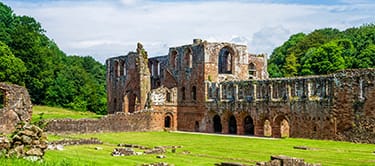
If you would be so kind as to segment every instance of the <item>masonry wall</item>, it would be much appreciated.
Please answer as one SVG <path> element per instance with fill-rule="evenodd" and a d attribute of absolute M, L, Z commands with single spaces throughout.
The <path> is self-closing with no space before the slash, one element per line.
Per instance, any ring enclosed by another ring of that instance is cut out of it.
<path fill-rule="evenodd" d="M 0 110 L 0 133 L 5 133 L 5 134 L 13 132 L 15 129 L 16 124 L 22 121 L 23 122 L 30 122 L 32 114 L 32 105 L 29 94 L 26 88 L 24 87 L 12 84 L 4 83 L 0 83 L 0 90 L 2 93 L 2 97 L 3 101 L 0 101 L 3 104 L 1 109 Z"/>
<path fill-rule="evenodd" d="M 81 119 L 77 120 L 69 119 L 53 120 L 49 121 L 45 129 L 47 132 L 56 133 L 82 133 L 105 132 L 116 132 L 139 131 L 162 131 L 164 128 L 164 124 L 165 116 L 168 114 L 175 116 L 174 113 L 168 113 L 156 111 L 146 110 L 141 111 L 130 114 L 128 113 L 119 113 L 108 115 L 99 119 Z M 172 128 L 176 128 L 176 124 L 172 124 Z"/>
<path fill-rule="evenodd" d="M 229 133 L 229 117 L 233 115 L 236 120 L 237 134 L 244 134 L 244 119 L 248 116 L 252 117 L 254 128 L 254 135 L 261 136 L 265 136 L 265 121 L 269 121 L 271 130 L 271 135 L 275 137 L 280 137 L 283 131 L 281 121 L 285 119 L 289 129 L 289 136 L 294 137 L 300 137 L 326 139 L 332 139 L 336 138 L 337 134 L 351 129 L 356 122 L 365 118 L 374 118 L 375 106 L 373 101 L 374 97 L 374 69 L 359 69 L 342 71 L 326 76 L 316 76 L 249 81 L 227 82 L 218 83 L 206 82 L 208 88 L 210 93 L 207 94 L 207 102 L 206 106 L 209 112 L 206 120 L 208 125 L 207 131 L 212 132 L 214 127 L 213 118 L 216 114 L 221 117 L 222 133 Z"/>
<path fill-rule="evenodd" d="M 139 111 L 145 108 L 147 98 L 147 94 L 151 88 L 150 73 L 148 69 L 148 60 L 139 54 L 131 51 L 128 55 L 111 58 L 106 61 L 107 69 L 107 97 L 108 105 L 107 107 L 109 115 L 116 112 L 134 112 Z"/>

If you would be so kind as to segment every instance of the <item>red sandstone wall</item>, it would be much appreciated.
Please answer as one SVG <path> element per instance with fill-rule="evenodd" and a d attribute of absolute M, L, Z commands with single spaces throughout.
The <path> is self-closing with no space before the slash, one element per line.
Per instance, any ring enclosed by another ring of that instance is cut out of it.
<path fill-rule="evenodd" d="M 142 111 L 131 114 L 123 113 L 114 114 L 106 116 L 100 119 L 86 119 L 74 120 L 70 119 L 54 120 L 49 121 L 47 125 L 45 130 L 52 133 L 81 133 L 104 132 L 116 132 L 139 131 L 160 131 L 164 129 L 164 122 L 165 112 L 151 111 Z M 170 113 L 174 116 L 176 114 Z"/>

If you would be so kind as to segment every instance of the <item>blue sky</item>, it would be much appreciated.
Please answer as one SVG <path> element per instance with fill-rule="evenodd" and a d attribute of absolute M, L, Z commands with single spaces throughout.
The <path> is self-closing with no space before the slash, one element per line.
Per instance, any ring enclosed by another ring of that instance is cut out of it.
<path fill-rule="evenodd" d="M 121 55 L 134 50 L 138 41 L 142 42 L 151 56 L 166 55 L 169 47 L 192 43 L 193 38 L 199 38 L 209 41 L 230 41 L 248 45 L 250 53 L 264 53 L 271 54 L 273 49 L 281 44 L 293 34 L 300 32 L 309 33 L 315 29 L 329 27 L 336 28 L 342 30 L 350 27 L 362 25 L 368 23 L 375 23 L 375 2 L 371 0 L 309 0 L 305 1 L 291 0 L 249 0 L 227 1 L 220 0 L 202 1 L 197 0 L 189 1 L 159 0 L 155 1 L 143 0 L 79 0 L 56 0 L 52 1 L 44 0 L 0 0 L 12 8 L 17 15 L 27 15 L 36 18 L 42 25 L 47 35 L 57 43 L 63 51 L 70 55 L 91 55 L 101 62 L 110 57 Z"/>

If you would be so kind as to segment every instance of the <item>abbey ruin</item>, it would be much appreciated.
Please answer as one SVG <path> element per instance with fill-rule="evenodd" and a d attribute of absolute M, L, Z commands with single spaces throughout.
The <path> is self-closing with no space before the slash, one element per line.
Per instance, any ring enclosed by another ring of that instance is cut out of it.
<path fill-rule="evenodd" d="M 154 113 L 158 112 L 159 118 L 154 119 L 159 126 L 153 126 L 158 129 L 167 128 L 174 130 L 246 135 L 281 137 L 297 137 L 327 139 L 335 139 L 338 133 L 350 130 L 359 120 L 375 118 L 375 69 L 368 69 L 346 70 L 327 75 L 287 78 L 269 79 L 267 72 L 267 56 L 248 54 L 247 46 L 223 42 L 207 42 L 195 38 L 193 44 L 169 48 L 169 55 L 149 58 L 143 55 L 142 51 L 132 52 L 125 56 L 114 57 L 107 60 L 107 76 L 108 110 L 111 114 L 116 113 L 135 114 L 147 110 Z"/>
<path fill-rule="evenodd" d="M 168 55 L 149 58 L 142 45 L 138 44 L 137 52 L 130 52 L 126 55 L 110 58 L 106 60 L 107 72 L 108 115 L 98 120 L 89 119 L 79 120 L 55 120 L 48 122 L 47 131 L 54 132 L 88 132 L 123 131 L 159 131 L 164 129 L 185 131 L 275 137 L 297 137 L 321 139 L 330 139 L 369 142 L 375 142 L 375 69 L 356 69 L 340 71 L 327 75 L 285 78 L 268 78 L 267 67 L 267 56 L 249 54 L 245 45 L 223 42 L 209 42 L 195 39 L 192 44 L 170 48 Z"/>

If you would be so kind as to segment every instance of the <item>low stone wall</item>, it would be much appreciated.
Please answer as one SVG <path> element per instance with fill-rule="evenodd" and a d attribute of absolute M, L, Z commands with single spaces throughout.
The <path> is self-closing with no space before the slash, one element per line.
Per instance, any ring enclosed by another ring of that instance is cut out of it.
<path fill-rule="evenodd" d="M 165 112 L 148 110 L 144 110 L 139 112 L 131 113 L 118 113 L 105 116 L 99 119 L 80 119 L 76 120 L 70 119 L 64 119 L 54 120 L 48 121 L 46 126 L 45 131 L 53 133 L 82 133 L 105 132 L 112 132 L 135 131 L 160 131 L 164 129 L 164 122 Z"/>

